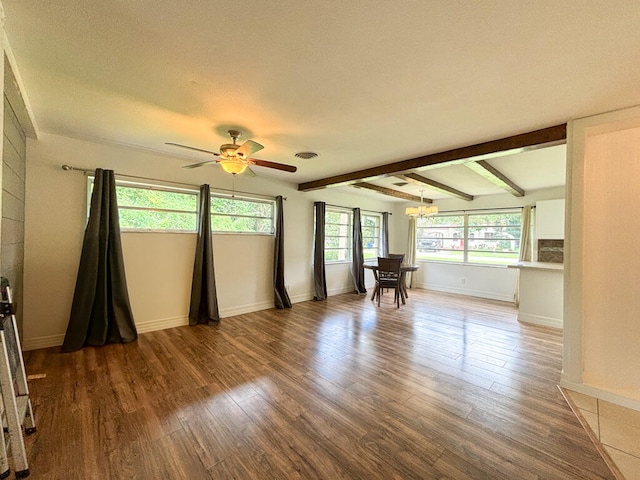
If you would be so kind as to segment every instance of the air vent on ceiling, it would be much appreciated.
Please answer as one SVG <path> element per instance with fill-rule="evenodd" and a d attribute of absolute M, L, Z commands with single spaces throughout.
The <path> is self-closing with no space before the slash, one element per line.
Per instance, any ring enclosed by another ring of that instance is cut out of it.
<path fill-rule="evenodd" d="M 393 183 L 394 186 L 402 187 L 408 185 L 408 182 L 396 182 L 398 183 Z"/>
<path fill-rule="evenodd" d="M 314 152 L 299 152 L 295 154 L 295 158 L 296 157 L 304 159 L 310 159 L 318 157 L 318 154 Z"/>

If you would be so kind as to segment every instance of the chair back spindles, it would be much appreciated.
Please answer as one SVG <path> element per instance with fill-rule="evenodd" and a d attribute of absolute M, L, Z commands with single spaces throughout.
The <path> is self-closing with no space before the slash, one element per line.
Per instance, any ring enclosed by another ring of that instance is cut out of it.
<path fill-rule="evenodd" d="M 382 289 L 394 289 L 394 299 L 399 309 L 400 303 L 401 289 L 400 282 L 401 281 L 400 266 L 402 261 L 401 258 L 378 257 L 378 271 L 375 294 L 377 299 L 378 306 L 380 306 L 380 297 L 382 293 Z"/>

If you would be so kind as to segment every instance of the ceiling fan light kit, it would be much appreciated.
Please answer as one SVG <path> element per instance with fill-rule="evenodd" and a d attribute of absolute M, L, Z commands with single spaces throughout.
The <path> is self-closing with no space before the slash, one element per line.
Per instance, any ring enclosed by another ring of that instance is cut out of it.
<path fill-rule="evenodd" d="M 240 174 L 244 172 L 248 166 L 248 164 L 240 159 L 225 158 L 227 159 L 222 159 L 218 161 L 221 166 L 225 172 L 235 175 L 236 174 Z"/>

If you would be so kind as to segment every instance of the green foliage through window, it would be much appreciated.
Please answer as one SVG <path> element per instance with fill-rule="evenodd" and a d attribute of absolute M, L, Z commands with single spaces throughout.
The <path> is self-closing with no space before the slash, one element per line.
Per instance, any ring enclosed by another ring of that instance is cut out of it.
<path fill-rule="evenodd" d="M 177 231 L 196 232 L 197 226 L 198 192 L 192 190 L 152 186 L 130 182 L 117 181 L 116 190 L 121 230 L 156 231 Z M 274 215 L 275 205 L 274 201 L 211 195 L 211 210 L 212 232 L 221 232 L 272 234 L 274 230 Z M 89 178 L 89 193 L 93 188 L 93 178 Z"/>
<path fill-rule="evenodd" d="M 211 195 L 211 211 L 212 231 L 217 232 L 225 232 L 248 233 L 270 234 L 274 233 L 274 212 L 275 206 L 273 201 L 221 196 Z"/>
<path fill-rule="evenodd" d="M 142 186 L 121 185 L 116 185 L 120 225 L 121 229 L 180 231 L 196 231 L 197 192 L 173 190 L 163 190 Z"/>
<path fill-rule="evenodd" d="M 380 255 L 381 219 L 381 215 L 377 214 L 361 214 L 361 226 L 363 242 L 363 252 L 365 261 L 371 259 L 376 259 Z"/>
<path fill-rule="evenodd" d="M 325 262 L 338 262 L 351 261 L 352 231 L 352 225 L 353 215 L 350 210 L 342 210 L 327 208 L 325 214 Z"/>

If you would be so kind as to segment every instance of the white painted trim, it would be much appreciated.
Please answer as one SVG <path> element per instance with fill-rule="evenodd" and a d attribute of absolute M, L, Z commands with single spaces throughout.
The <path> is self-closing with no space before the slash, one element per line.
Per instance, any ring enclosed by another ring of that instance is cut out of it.
<path fill-rule="evenodd" d="M 560 386 L 569 390 L 593 397 L 616 405 L 635 410 L 640 411 L 640 400 L 627 398 L 616 394 L 583 384 L 572 382 L 563 374 L 561 377 Z"/>
<path fill-rule="evenodd" d="M 518 321 L 524 323 L 541 326 L 557 328 L 563 330 L 563 320 L 561 319 L 538 315 L 533 314 L 529 314 L 520 312 L 518 315 Z"/>
<path fill-rule="evenodd" d="M 416 282 L 413 287 L 442 292 L 469 296 L 501 301 L 510 303 L 514 303 L 513 295 L 503 295 L 485 291 L 466 289 L 460 289 L 453 287 L 434 284 L 426 283 L 420 283 Z"/>
<path fill-rule="evenodd" d="M 161 319 L 154 319 L 138 323 L 136 323 L 136 329 L 139 334 L 149 332 L 171 328 L 181 326 L 189 325 L 188 316 L 180 316 L 178 317 L 173 317 Z"/>
<path fill-rule="evenodd" d="M 57 334 L 46 336 L 36 337 L 29 339 L 25 339 L 22 343 L 22 350 L 25 351 L 40 349 L 45 348 L 61 346 L 63 343 L 65 335 L 63 334 Z"/>
<path fill-rule="evenodd" d="M 268 309 L 275 308 L 273 300 L 267 301 L 235 307 L 226 308 L 220 310 L 220 317 L 224 319 L 224 318 L 232 316 L 264 310 Z"/>
<path fill-rule="evenodd" d="M 301 303 L 301 302 L 313 300 L 313 293 L 308 293 L 304 294 L 300 294 L 293 296 L 290 295 L 290 299 L 292 303 Z"/>
<path fill-rule="evenodd" d="M 352 286 L 354 285 L 350 285 L 345 287 L 345 286 L 338 288 L 328 290 L 327 294 L 328 296 L 332 296 L 341 294 L 346 293 L 355 293 L 355 288 Z"/>

